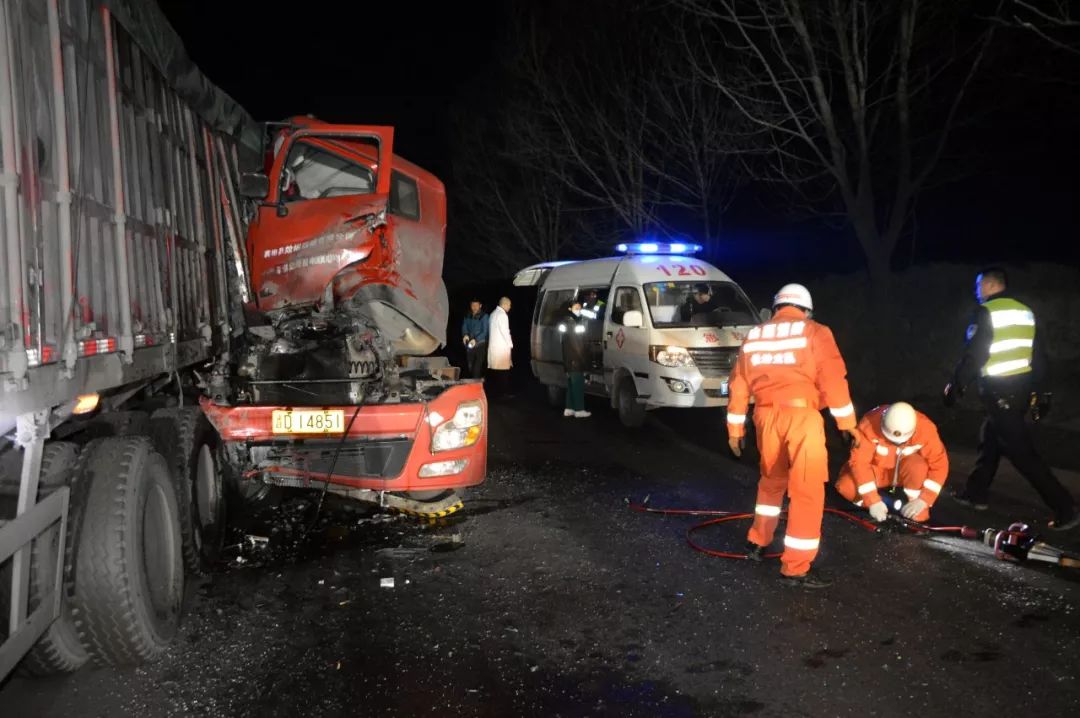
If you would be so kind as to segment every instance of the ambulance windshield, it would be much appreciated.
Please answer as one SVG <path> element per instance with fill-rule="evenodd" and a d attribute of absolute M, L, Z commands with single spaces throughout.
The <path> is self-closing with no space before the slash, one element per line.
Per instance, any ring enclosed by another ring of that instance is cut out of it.
<path fill-rule="evenodd" d="M 707 326 L 712 327 L 752 325 L 758 323 L 756 310 L 738 287 L 730 282 L 667 281 L 646 284 L 644 288 L 653 326 L 659 328 Z"/>

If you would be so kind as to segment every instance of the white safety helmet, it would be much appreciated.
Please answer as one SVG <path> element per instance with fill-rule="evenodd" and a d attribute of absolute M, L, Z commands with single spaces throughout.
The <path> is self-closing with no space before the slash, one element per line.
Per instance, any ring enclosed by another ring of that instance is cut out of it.
<path fill-rule="evenodd" d="M 773 301 L 773 307 L 775 308 L 780 305 L 787 304 L 793 305 L 809 311 L 813 311 L 813 304 L 811 295 L 808 289 L 804 285 L 792 283 L 783 286 L 776 294 Z"/>
<path fill-rule="evenodd" d="M 882 424 L 883 432 L 888 440 L 896 444 L 902 444 L 909 440 L 915 431 L 917 418 L 914 408 L 906 402 L 898 402 L 889 406 L 884 413 Z"/>

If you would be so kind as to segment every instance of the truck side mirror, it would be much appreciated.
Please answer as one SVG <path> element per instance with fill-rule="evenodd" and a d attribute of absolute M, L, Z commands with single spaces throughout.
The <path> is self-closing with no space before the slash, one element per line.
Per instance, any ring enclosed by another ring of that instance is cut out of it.
<path fill-rule="evenodd" d="M 759 317 L 761 322 L 767 322 L 772 318 L 773 314 L 772 310 L 768 308 L 761 308 L 759 311 Z"/>
<path fill-rule="evenodd" d="M 643 325 L 643 316 L 641 312 L 636 310 L 629 310 L 624 313 L 622 323 L 626 328 L 641 328 Z"/>
<path fill-rule="evenodd" d="M 265 199 L 269 192 L 270 183 L 268 178 L 265 174 L 259 173 L 243 173 L 240 178 L 239 185 L 239 193 L 245 198 L 255 200 L 260 200 Z"/>

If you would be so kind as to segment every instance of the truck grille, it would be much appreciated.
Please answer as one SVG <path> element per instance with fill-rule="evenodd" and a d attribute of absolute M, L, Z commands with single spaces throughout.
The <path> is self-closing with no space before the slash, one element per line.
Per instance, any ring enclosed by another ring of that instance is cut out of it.
<path fill-rule="evenodd" d="M 719 347 L 717 348 L 688 348 L 689 353 L 703 376 L 710 377 L 728 376 L 734 367 L 739 351 L 739 347 Z"/>
<path fill-rule="evenodd" d="M 286 445 L 256 446 L 251 448 L 253 462 L 260 467 L 274 466 L 311 474 L 313 479 L 331 472 L 338 476 L 395 478 L 403 471 L 413 442 L 409 439 L 356 442 L 348 441 L 342 444 L 335 463 L 334 456 L 338 451 L 340 440 L 330 441 L 306 441 L 302 443 Z"/>

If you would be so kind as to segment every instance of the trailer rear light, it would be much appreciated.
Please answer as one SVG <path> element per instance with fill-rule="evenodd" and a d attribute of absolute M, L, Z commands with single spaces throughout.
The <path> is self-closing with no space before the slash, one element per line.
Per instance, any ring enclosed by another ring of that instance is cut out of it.
<path fill-rule="evenodd" d="M 79 355 L 85 357 L 101 354 L 111 353 L 116 351 L 116 342 L 115 338 L 106 338 L 108 339 L 86 340 L 79 342 Z"/>
<path fill-rule="evenodd" d="M 481 434 L 484 417 L 482 404 L 478 401 L 471 401 L 460 404 L 457 408 L 452 418 L 438 426 L 433 436 L 431 449 L 433 453 L 443 451 L 463 448 L 471 446 L 477 442 Z M 433 413 L 429 418 L 429 423 L 439 415 Z"/>
<path fill-rule="evenodd" d="M 100 395 L 96 393 L 92 394 L 80 395 L 77 399 L 76 404 L 73 410 L 73 414 L 78 415 L 88 414 L 97 409 L 100 399 Z"/>
<path fill-rule="evenodd" d="M 457 459 L 435 462 L 423 465 L 419 470 L 418 475 L 421 478 L 432 478 L 453 475 L 461 473 L 466 467 L 468 463 L 468 459 Z"/>
<path fill-rule="evenodd" d="M 30 349 L 26 350 L 28 365 L 34 367 L 54 362 L 57 354 L 54 348 L 49 345 L 44 345 L 40 352 L 36 349 Z"/>

